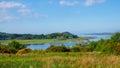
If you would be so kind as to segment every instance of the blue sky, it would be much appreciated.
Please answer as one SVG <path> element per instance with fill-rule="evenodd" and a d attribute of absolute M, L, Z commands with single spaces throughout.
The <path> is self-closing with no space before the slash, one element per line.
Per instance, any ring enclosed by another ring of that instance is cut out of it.
<path fill-rule="evenodd" d="M 81 33 L 85 33 L 104 32 L 116 32 L 120 31 L 120 0 L 0 0 L 0 32 L 17 33 L 27 33 L 38 34 L 45 33 L 43 34 L 57 32 L 62 32 L 66 31 L 71 32 L 77 34 Z"/>

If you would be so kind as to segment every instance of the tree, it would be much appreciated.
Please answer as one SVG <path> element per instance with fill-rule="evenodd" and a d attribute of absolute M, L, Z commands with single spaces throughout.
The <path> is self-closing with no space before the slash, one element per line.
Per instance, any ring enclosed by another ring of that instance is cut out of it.
<path fill-rule="evenodd" d="M 65 32 L 59 33 L 60 32 L 48 34 L 44 35 L 45 34 L 37 34 L 39 35 L 35 34 L 12 34 L 1 32 L 0 33 L 0 40 L 4 40 L 13 39 L 62 39 L 60 38 L 64 39 L 77 38 L 78 38 L 78 36 L 70 33 L 69 32 Z"/>

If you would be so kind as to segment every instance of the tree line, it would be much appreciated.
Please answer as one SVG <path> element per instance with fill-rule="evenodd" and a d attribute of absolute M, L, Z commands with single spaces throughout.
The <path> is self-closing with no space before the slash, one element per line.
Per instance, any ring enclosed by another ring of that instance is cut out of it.
<path fill-rule="evenodd" d="M 47 35 L 43 34 L 12 34 L 8 33 L 0 32 L 0 40 L 5 40 L 18 39 L 65 39 L 78 38 L 78 36 L 73 34 L 69 32 L 65 32 L 59 33 L 60 32 L 56 33 L 46 34 Z"/>

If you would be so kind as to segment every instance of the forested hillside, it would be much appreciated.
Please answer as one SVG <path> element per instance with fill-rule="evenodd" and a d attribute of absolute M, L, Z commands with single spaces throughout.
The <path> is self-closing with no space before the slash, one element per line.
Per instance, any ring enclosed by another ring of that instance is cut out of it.
<path fill-rule="evenodd" d="M 8 33 L 0 32 L 0 40 L 4 40 L 13 39 L 67 39 L 74 38 L 78 38 L 78 36 L 68 32 L 57 33 L 45 34 L 47 35 L 41 34 L 12 34 Z"/>

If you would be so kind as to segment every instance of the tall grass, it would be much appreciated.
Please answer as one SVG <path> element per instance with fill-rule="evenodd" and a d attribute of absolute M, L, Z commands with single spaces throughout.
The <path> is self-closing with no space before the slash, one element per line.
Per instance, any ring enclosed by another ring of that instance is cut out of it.
<path fill-rule="evenodd" d="M 120 56 L 111 55 L 107 54 L 105 54 L 94 52 L 89 53 L 85 52 L 87 53 L 78 52 L 74 53 L 75 52 L 59 53 L 45 53 L 39 52 L 35 53 L 34 51 L 34 53 L 19 55 L 0 55 L 0 68 L 120 68 Z"/>

